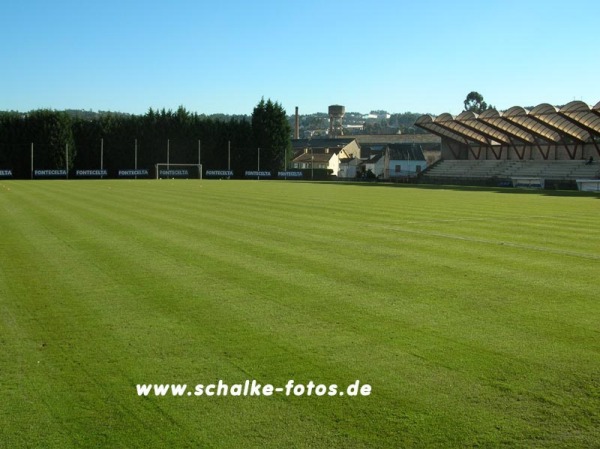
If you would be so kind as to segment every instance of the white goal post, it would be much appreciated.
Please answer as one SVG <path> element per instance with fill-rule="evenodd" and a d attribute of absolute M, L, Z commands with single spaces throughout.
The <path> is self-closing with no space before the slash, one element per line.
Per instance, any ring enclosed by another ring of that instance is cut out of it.
<path fill-rule="evenodd" d="M 156 179 L 170 178 L 185 179 L 202 179 L 202 164 L 186 164 L 164 163 L 159 163 L 155 165 L 156 169 Z"/>

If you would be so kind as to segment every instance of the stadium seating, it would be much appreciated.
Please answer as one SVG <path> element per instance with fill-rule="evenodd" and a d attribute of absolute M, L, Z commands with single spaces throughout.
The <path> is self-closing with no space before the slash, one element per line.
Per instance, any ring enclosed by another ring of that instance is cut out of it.
<path fill-rule="evenodd" d="M 596 162 L 589 165 L 580 160 L 567 160 L 561 161 L 549 160 L 442 160 L 423 173 L 423 181 L 453 179 L 490 179 L 509 180 L 515 177 L 537 177 L 548 180 L 567 181 L 574 181 L 578 179 L 590 179 L 600 177 L 600 164 Z"/>

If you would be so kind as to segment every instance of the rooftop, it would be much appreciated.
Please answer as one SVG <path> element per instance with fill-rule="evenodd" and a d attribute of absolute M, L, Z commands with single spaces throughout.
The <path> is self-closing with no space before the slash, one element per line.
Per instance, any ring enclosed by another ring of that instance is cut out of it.
<path fill-rule="evenodd" d="M 418 118 L 415 125 L 441 137 L 447 138 L 463 144 L 471 144 L 487 146 L 502 145 L 511 145 L 514 140 L 529 144 L 585 143 L 596 141 L 600 136 L 600 101 L 593 108 L 581 101 L 573 101 L 559 108 L 546 103 L 541 104 L 530 110 L 517 106 L 502 112 L 492 109 L 487 110 L 479 114 L 470 111 L 466 111 L 455 117 L 447 113 L 435 117 L 424 115 Z"/>

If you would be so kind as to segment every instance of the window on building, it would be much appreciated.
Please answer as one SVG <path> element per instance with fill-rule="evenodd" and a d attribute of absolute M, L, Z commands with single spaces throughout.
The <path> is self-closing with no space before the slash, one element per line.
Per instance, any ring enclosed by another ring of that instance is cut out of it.
<path fill-rule="evenodd" d="M 401 171 L 401 165 L 397 164 L 396 166 L 395 164 L 395 173 L 400 173 Z"/>

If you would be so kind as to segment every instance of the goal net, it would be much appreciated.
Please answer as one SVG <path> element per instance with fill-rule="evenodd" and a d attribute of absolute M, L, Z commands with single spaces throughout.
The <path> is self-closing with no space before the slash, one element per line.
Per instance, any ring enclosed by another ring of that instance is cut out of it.
<path fill-rule="evenodd" d="M 202 179 L 202 164 L 188 164 L 158 163 L 156 166 L 156 179 L 171 179 L 175 178 L 180 179 Z"/>

